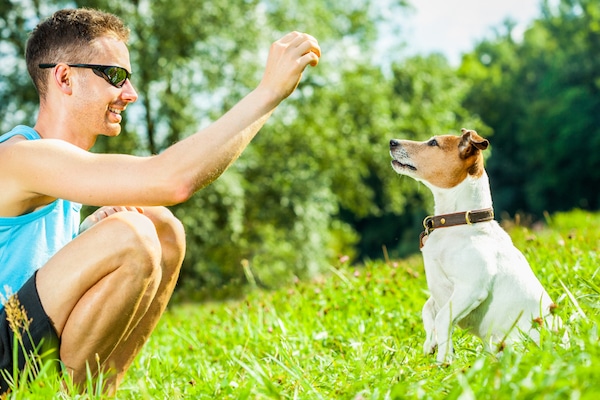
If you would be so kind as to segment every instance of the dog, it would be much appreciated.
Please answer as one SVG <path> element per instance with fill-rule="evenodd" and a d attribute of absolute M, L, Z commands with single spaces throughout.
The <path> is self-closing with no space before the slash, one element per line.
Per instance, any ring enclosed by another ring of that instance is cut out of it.
<path fill-rule="evenodd" d="M 539 328 L 544 325 L 553 329 L 560 323 L 554 315 L 555 305 L 531 269 L 523 254 L 514 246 L 510 237 L 494 219 L 489 181 L 484 165 L 483 152 L 489 145 L 489 141 L 480 136 L 473 130 L 461 129 L 462 135 L 435 136 L 424 142 L 391 139 L 390 143 L 391 165 L 396 172 L 421 182 L 433 192 L 435 207 L 435 216 L 424 218 L 425 231 L 421 235 L 420 241 L 430 297 L 423 306 L 422 317 L 426 335 L 423 352 L 430 354 L 437 352 L 436 361 L 441 364 L 451 363 L 453 356 L 452 332 L 456 325 L 480 337 L 487 351 L 501 351 L 504 346 L 527 337 L 538 343 L 540 338 Z"/>

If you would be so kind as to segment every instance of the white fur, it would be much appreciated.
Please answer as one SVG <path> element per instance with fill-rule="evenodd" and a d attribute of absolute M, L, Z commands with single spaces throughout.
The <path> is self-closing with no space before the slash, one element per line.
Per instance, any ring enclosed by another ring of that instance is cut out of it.
<path fill-rule="evenodd" d="M 429 354 L 437 350 L 437 362 L 442 363 L 450 362 L 453 354 L 452 332 L 455 325 L 469 330 L 483 340 L 486 350 L 493 351 L 506 344 L 523 338 L 523 333 L 539 343 L 539 323 L 543 319 L 548 326 L 557 325 L 549 311 L 553 303 L 520 251 L 515 248 L 509 236 L 495 220 L 473 224 L 435 229 L 430 233 L 422 250 L 428 287 L 431 295 L 423 307 L 422 314 L 426 337 L 423 350 Z M 470 175 L 456 186 L 449 188 L 439 188 L 419 177 L 419 162 L 423 162 L 423 157 L 414 159 L 402 147 L 391 151 L 393 158 L 417 167 L 416 171 L 395 166 L 397 172 L 410 176 L 422 182 L 434 193 L 436 215 L 493 207 L 487 174 L 483 171 L 479 177 Z M 452 151 L 448 151 L 448 157 L 455 157 Z"/>

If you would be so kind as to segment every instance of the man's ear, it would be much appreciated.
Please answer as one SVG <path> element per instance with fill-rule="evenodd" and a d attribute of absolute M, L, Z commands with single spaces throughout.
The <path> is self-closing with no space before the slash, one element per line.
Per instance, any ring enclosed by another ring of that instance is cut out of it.
<path fill-rule="evenodd" d="M 68 65 L 60 63 L 52 69 L 52 73 L 49 84 L 53 84 L 59 88 L 63 93 L 68 95 L 72 94 L 72 69 Z"/>
<path fill-rule="evenodd" d="M 459 144 L 459 151 L 461 158 L 465 159 L 475 154 L 479 151 L 487 149 L 489 145 L 489 141 L 478 135 L 476 131 L 463 128 L 461 129 L 462 135 L 461 140 Z"/>

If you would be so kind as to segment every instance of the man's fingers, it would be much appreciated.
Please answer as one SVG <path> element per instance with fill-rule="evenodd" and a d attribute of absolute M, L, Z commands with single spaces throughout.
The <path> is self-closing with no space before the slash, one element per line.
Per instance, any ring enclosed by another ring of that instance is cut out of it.
<path fill-rule="evenodd" d="M 292 31 L 285 35 L 280 39 L 278 41 L 279 43 L 284 44 L 290 44 L 299 38 L 303 35 L 307 35 L 297 31 Z"/>
<path fill-rule="evenodd" d="M 306 65 L 310 65 L 313 67 L 317 66 L 319 61 L 319 57 L 312 51 L 310 51 L 310 52 L 303 55 L 301 61 L 305 63 Z"/>
<path fill-rule="evenodd" d="M 294 32 L 295 36 L 288 46 L 295 47 L 304 52 L 313 52 L 317 57 L 321 57 L 321 50 L 319 45 L 317 39 L 310 35 L 305 33 Z"/>
<path fill-rule="evenodd" d="M 297 86 L 304 70 L 307 65 L 316 66 L 319 61 L 321 50 L 317 41 L 314 37 L 305 33 L 297 32 L 291 32 L 273 43 L 271 47 L 261 85 L 270 88 L 270 92 L 276 94 L 279 101 L 290 95 Z"/>
<path fill-rule="evenodd" d="M 126 211 L 142 213 L 143 215 L 143 208 L 139 207 L 129 206 L 104 206 L 95 211 L 92 215 L 96 222 L 116 213 L 121 212 L 126 212 Z"/>
<path fill-rule="evenodd" d="M 103 206 L 98 209 L 93 213 L 83 220 L 80 226 L 80 233 L 81 233 L 100 221 L 110 216 L 119 212 L 137 212 L 143 215 L 144 211 L 143 207 L 129 206 Z"/>
<path fill-rule="evenodd" d="M 298 45 L 298 49 L 300 50 L 302 55 L 301 60 L 305 65 L 309 64 L 314 67 L 318 64 L 321 54 L 321 50 L 316 40 L 304 40 Z"/>

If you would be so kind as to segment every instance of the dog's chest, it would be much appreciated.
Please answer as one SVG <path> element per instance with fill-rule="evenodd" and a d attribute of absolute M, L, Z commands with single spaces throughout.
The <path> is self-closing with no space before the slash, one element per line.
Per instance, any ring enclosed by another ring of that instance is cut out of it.
<path fill-rule="evenodd" d="M 438 303 L 445 303 L 453 293 L 457 284 L 474 286 L 488 284 L 495 266 L 490 264 L 489 255 L 499 252 L 497 248 L 491 248 L 499 245 L 502 241 L 490 234 L 494 229 L 493 223 L 486 226 L 473 226 L 455 227 L 436 230 L 430 234 L 426 243 L 422 250 L 427 281 L 431 294 Z"/>

